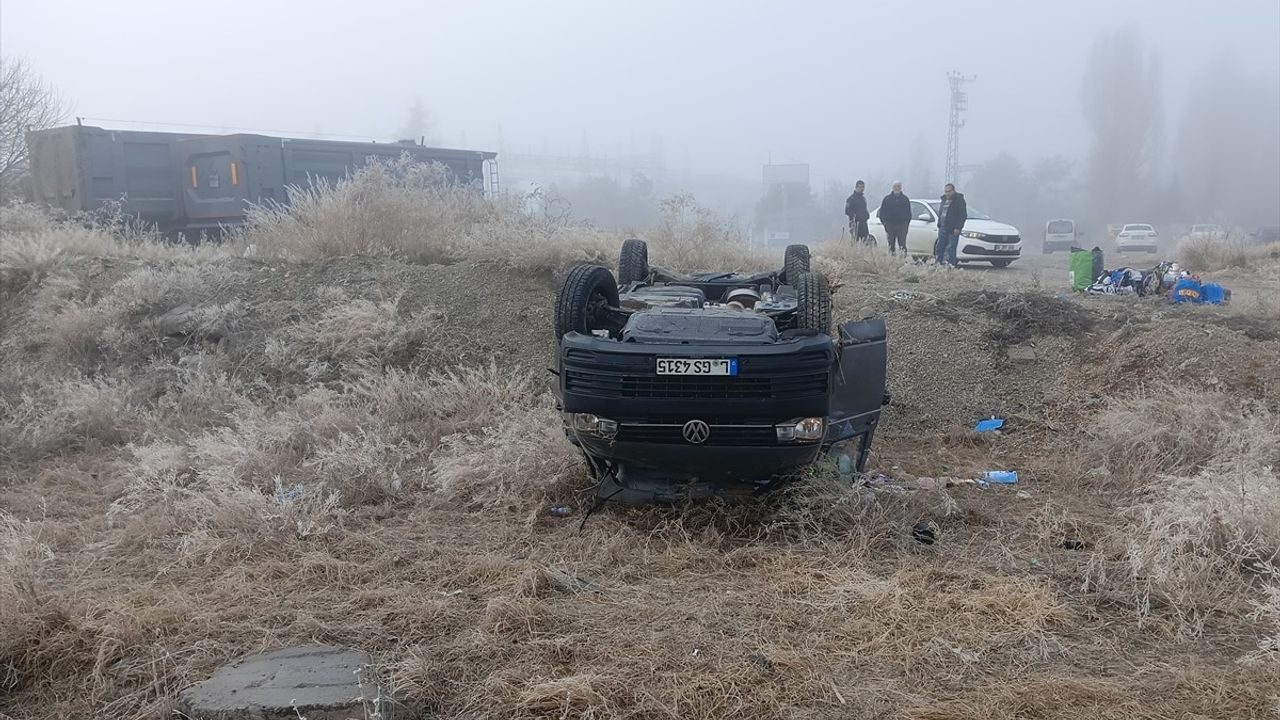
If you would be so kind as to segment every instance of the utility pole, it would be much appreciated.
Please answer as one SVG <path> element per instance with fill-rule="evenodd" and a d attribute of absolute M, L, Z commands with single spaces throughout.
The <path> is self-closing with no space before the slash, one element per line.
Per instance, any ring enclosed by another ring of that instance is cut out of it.
<path fill-rule="evenodd" d="M 962 89 L 965 83 L 975 80 L 977 77 L 967 77 L 956 71 L 951 71 L 947 75 L 950 85 L 950 116 L 947 140 L 947 152 L 945 172 L 945 182 L 953 183 L 957 182 L 960 167 L 959 162 L 959 130 L 964 127 L 964 122 L 960 116 L 963 111 L 967 110 L 967 93 Z"/>

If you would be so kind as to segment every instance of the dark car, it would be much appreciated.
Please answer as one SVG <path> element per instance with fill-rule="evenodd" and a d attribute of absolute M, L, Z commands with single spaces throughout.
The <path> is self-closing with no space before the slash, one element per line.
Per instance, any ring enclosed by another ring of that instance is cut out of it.
<path fill-rule="evenodd" d="M 711 494 L 762 490 L 790 476 L 836 444 L 852 443 L 855 468 L 864 470 L 885 395 L 886 333 L 883 319 L 843 324 L 832 333 L 830 287 L 822 274 L 810 271 L 808 247 L 799 244 L 787 247 L 783 270 L 752 275 L 723 272 L 680 274 L 649 265 L 647 245 L 638 239 L 624 242 L 617 281 L 605 266 L 577 265 L 566 275 L 556 301 L 558 399 L 567 435 L 584 453 L 599 483 L 598 495 L 626 502 L 662 501 Z"/>

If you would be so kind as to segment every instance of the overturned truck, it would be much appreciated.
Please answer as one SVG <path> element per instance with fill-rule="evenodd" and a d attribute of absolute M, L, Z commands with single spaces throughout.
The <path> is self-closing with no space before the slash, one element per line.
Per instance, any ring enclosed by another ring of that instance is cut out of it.
<path fill-rule="evenodd" d="M 787 247 L 782 270 L 751 275 L 723 272 L 681 274 L 649 265 L 647 244 L 634 238 L 623 244 L 617 279 L 605 266 L 577 265 L 565 277 L 556 299 L 555 324 L 559 404 L 566 434 L 585 455 L 598 483 L 598 497 L 625 502 L 672 501 L 695 496 L 753 493 L 775 486 L 837 445 L 851 447 L 856 469 L 864 470 L 886 393 L 886 332 L 883 320 L 864 320 L 831 327 L 831 292 L 826 278 L 810 269 L 808 247 L 799 244 Z"/>

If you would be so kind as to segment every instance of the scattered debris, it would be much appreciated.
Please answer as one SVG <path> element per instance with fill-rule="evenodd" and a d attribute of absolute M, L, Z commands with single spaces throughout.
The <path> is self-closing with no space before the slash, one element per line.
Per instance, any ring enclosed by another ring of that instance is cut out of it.
<path fill-rule="evenodd" d="M 915 525 L 912 530 L 912 537 L 917 541 L 927 545 L 931 545 L 935 543 L 937 538 L 937 532 L 934 526 L 928 522 L 920 522 Z"/>
<path fill-rule="evenodd" d="M 1016 494 L 1016 498 L 1025 500 L 1031 499 L 1032 495 L 1028 492 L 1019 490 Z"/>
<path fill-rule="evenodd" d="M 975 431 L 981 433 L 997 431 L 1001 429 L 1005 423 L 1004 419 L 993 416 L 990 418 L 979 421 L 974 427 Z"/>
<path fill-rule="evenodd" d="M 774 666 L 771 660 L 762 654 L 754 654 L 749 656 L 749 661 L 768 671 L 773 671 Z"/>
<path fill-rule="evenodd" d="M 1018 476 L 1016 471 L 993 470 L 984 472 L 980 477 L 981 480 L 989 483 L 1004 484 L 1016 484 L 1018 481 Z"/>
<path fill-rule="evenodd" d="M 1063 549 L 1075 551 L 1085 550 L 1087 548 L 1087 544 L 1083 541 L 1078 539 L 1072 539 L 1068 538 L 1061 541 L 1060 545 Z"/>
<path fill-rule="evenodd" d="M 561 518 L 570 516 L 572 513 L 572 509 L 565 505 L 555 505 L 550 508 L 549 511 L 552 516 Z"/>
<path fill-rule="evenodd" d="M 977 664 L 980 660 L 980 655 L 975 651 L 959 647 L 952 647 L 951 649 L 961 660 L 967 664 Z"/>

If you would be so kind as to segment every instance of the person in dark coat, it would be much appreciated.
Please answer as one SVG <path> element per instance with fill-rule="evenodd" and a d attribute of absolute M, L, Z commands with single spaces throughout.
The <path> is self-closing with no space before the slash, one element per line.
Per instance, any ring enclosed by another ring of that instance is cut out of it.
<path fill-rule="evenodd" d="M 967 218 L 967 206 L 964 196 L 956 191 L 954 184 L 946 183 L 942 197 L 939 214 L 939 232 L 934 248 L 934 258 L 939 265 L 945 263 L 953 267 L 958 266 L 957 253 L 959 237 Z"/>
<path fill-rule="evenodd" d="M 886 195 L 882 201 L 878 212 L 878 216 L 884 228 L 890 253 L 896 255 L 899 246 L 906 255 L 906 240 L 908 231 L 912 218 L 910 200 L 902 191 L 902 182 L 894 182 L 890 194 Z"/>
<path fill-rule="evenodd" d="M 870 217 L 865 198 L 865 183 L 860 179 L 855 185 L 855 191 L 847 198 L 845 213 L 849 219 L 851 234 L 857 242 L 865 242 L 869 235 L 867 222 Z"/>

